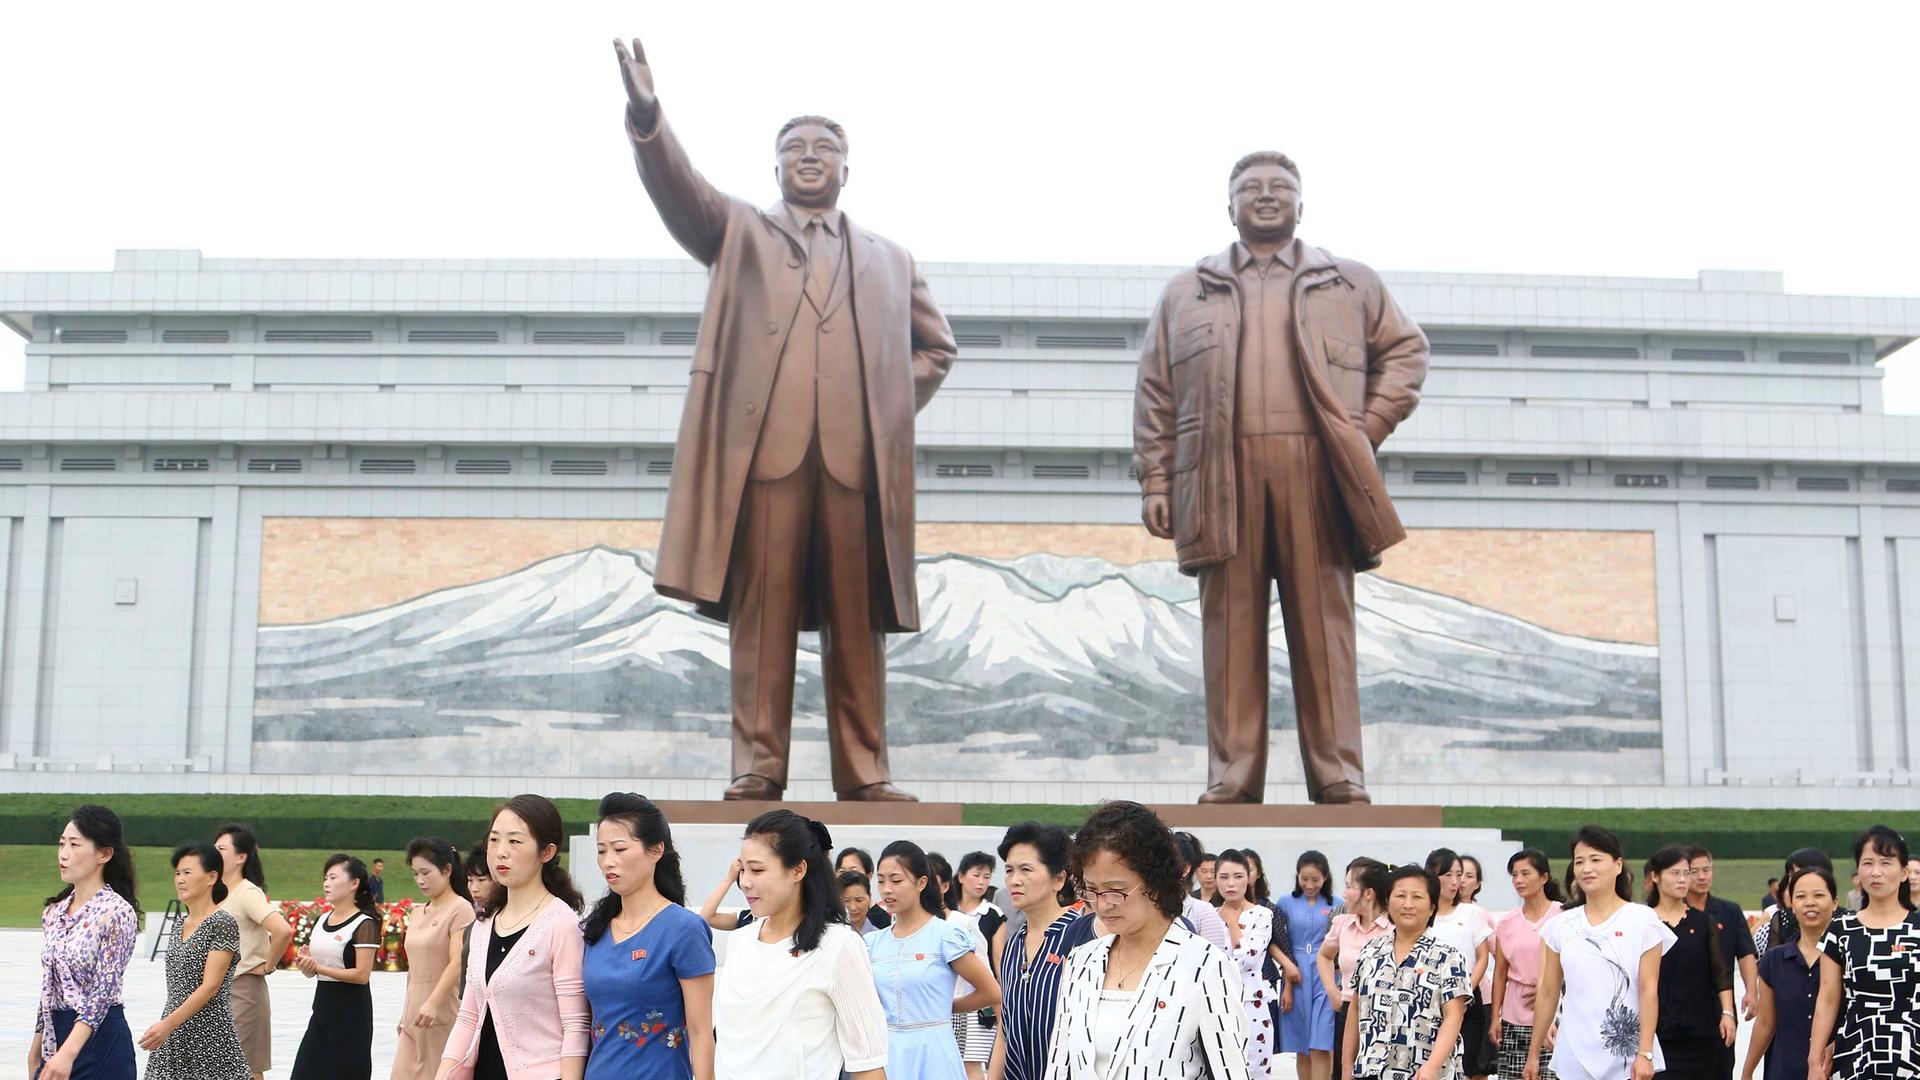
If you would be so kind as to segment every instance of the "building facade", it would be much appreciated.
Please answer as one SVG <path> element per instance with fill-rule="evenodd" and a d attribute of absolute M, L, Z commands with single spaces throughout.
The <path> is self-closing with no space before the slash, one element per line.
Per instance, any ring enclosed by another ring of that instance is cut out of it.
<path fill-rule="evenodd" d="M 208 259 L 193 251 L 122 251 L 106 273 L 0 273 L 0 318 L 28 339 L 26 392 L 0 398 L 0 784 L 11 790 L 500 793 L 513 786 L 589 796 L 619 785 L 667 798 L 716 798 L 727 780 L 726 630 L 653 593 L 649 576 L 706 274 L 688 261 Z M 1433 339 L 1433 367 L 1421 409 L 1383 448 L 1382 465 L 1412 538 L 1357 584 L 1371 788 L 1383 802 L 1920 807 L 1920 418 L 1884 415 L 1876 359 L 1920 336 L 1920 300 L 1792 295 L 1776 273 L 1708 272 L 1689 280 L 1387 273 L 1387 284 Z M 962 345 L 950 379 L 918 421 L 920 633 L 891 639 L 888 701 L 895 774 L 924 798 L 982 802 L 1190 801 L 1205 781 L 1196 589 L 1139 523 L 1130 444 L 1134 366 L 1147 315 L 1173 268 L 934 263 L 923 268 Z M 792 798 L 829 798 L 817 657 L 804 642 Z M 1303 801 L 1278 608 L 1274 609 L 1272 801 Z"/>

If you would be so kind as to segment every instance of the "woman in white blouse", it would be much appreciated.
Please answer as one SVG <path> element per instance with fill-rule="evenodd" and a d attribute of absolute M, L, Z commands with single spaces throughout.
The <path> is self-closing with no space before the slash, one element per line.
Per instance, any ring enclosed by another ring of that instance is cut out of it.
<path fill-rule="evenodd" d="M 1083 895 L 1112 934 L 1084 944 L 1069 954 L 1046 1080 L 1248 1080 L 1247 1025 L 1238 970 L 1226 954 L 1178 924 L 1186 884 L 1172 835 L 1154 813 L 1136 802 L 1113 801 L 1096 808 L 1073 840 L 1068 863 Z"/>
<path fill-rule="evenodd" d="M 1248 896 L 1254 882 L 1246 855 L 1230 848 L 1216 856 L 1215 885 L 1220 914 L 1230 936 L 1229 954 L 1239 969 L 1248 1029 L 1247 1056 L 1251 1080 L 1268 1080 L 1274 1048 L 1273 1022 L 1268 1006 L 1273 990 L 1263 977 L 1263 965 L 1275 926 L 1271 909 Z"/>
<path fill-rule="evenodd" d="M 843 1071 L 858 1080 L 885 1080 L 887 1026 L 863 942 L 849 926 L 829 860 L 832 840 L 824 825 L 783 809 L 757 816 L 746 828 L 737 865 L 739 885 L 755 918 L 752 922 L 728 933 L 724 961 L 715 978 L 714 1007 L 716 1080 L 836 1080 Z"/>
<path fill-rule="evenodd" d="M 1552 1072 L 1563 1080 L 1650 1080 L 1666 1064 L 1656 1039 L 1661 958 L 1677 939 L 1650 907 L 1631 902 L 1631 877 L 1618 836 L 1591 824 L 1574 834 L 1569 887 L 1579 886 L 1572 905 L 1543 925 L 1540 977 L 1535 1002 L 1536 1027 L 1558 1017 Z M 1524 1071 L 1525 1080 L 1540 1080 L 1541 1038 L 1531 1043 Z"/>
<path fill-rule="evenodd" d="M 1431 926 L 1432 936 L 1460 953 L 1468 965 L 1473 995 L 1466 1009 L 1465 1027 L 1460 1042 L 1466 1076 L 1479 1078 L 1489 1074 L 1496 1063 L 1488 1059 L 1486 1046 L 1487 1006 L 1479 988 L 1491 966 L 1493 929 L 1491 919 L 1466 891 L 1465 858 L 1447 847 L 1430 851 L 1425 863 L 1426 872 L 1434 875 L 1440 886 L 1438 908 Z M 1476 874 L 1474 890 L 1479 888 Z"/>

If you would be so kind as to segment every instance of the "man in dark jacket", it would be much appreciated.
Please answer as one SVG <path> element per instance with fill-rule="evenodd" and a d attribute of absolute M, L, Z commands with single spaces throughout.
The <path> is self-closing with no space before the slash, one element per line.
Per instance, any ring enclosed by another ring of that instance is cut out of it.
<path fill-rule="evenodd" d="M 1358 698 L 1353 574 L 1378 565 L 1380 552 L 1405 537 L 1373 457 L 1378 446 L 1415 408 L 1428 363 L 1428 341 L 1370 268 L 1300 242 L 1294 235 L 1301 209 L 1299 169 L 1285 155 L 1265 151 L 1242 158 L 1231 171 L 1229 212 L 1240 240 L 1170 281 L 1153 315 L 1139 366 L 1135 420 L 1136 469 L 1143 491 L 1142 519 L 1153 535 L 1174 540 L 1180 569 L 1200 577 L 1209 754 L 1207 803 L 1262 802 L 1268 763 L 1268 582 L 1279 583 L 1307 788 L 1316 803 L 1367 803 Z"/>

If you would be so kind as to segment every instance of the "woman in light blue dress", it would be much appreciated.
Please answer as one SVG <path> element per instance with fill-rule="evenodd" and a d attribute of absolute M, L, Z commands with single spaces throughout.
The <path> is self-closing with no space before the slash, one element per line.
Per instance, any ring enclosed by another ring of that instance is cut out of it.
<path fill-rule="evenodd" d="M 890 1080 L 967 1080 L 953 1026 L 953 1016 L 1000 1004 L 1001 992 L 987 964 L 974 949 L 973 933 L 966 925 L 946 920 L 943 897 L 932 876 L 924 850 L 909 841 L 897 841 L 883 850 L 873 883 L 880 902 L 893 916 L 892 926 L 869 933 L 865 939 L 875 983 L 888 1022 L 886 1074 Z M 956 999 L 955 985 L 962 978 L 976 989 Z"/>
<path fill-rule="evenodd" d="M 1281 1015 L 1279 1051 L 1295 1053 L 1299 1080 L 1326 1080 L 1332 1074 L 1333 1011 L 1320 978 L 1304 978 L 1295 987 L 1290 1009 Z M 1289 920 L 1292 936 L 1292 957 L 1297 968 L 1308 972 L 1315 971 L 1315 959 L 1328 933 L 1332 905 L 1326 893 L 1331 874 L 1325 855 L 1309 849 L 1297 859 L 1295 885 L 1291 893 L 1276 897 L 1276 904 Z"/>

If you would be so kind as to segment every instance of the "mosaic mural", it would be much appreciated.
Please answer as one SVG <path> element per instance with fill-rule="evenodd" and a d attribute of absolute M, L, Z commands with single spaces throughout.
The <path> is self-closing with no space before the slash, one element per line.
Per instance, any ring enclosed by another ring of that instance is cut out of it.
<path fill-rule="evenodd" d="M 652 591 L 654 523 L 388 519 L 272 519 L 266 525 L 255 680 L 254 768 L 259 771 L 392 772 L 390 750 L 463 774 L 724 777 L 728 759 L 727 629 Z M 901 778 L 1162 779 L 1182 768 L 1199 778 L 1204 737 L 1197 588 L 1133 526 L 921 525 L 921 633 L 889 638 L 888 715 L 895 770 Z M 1367 725 L 1370 777 L 1382 782 L 1529 781 L 1577 769 L 1588 782 L 1626 781 L 1659 767 L 1659 687 L 1651 538 L 1648 534 L 1425 529 L 1357 584 L 1362 707 Z M 795 778 L 826 773 L 817 641 L 802 635 Z M 1288 664 L 1277 605 L 1273 609 L 1272 698 L 1276 781 L 1297 777 Z"/>

